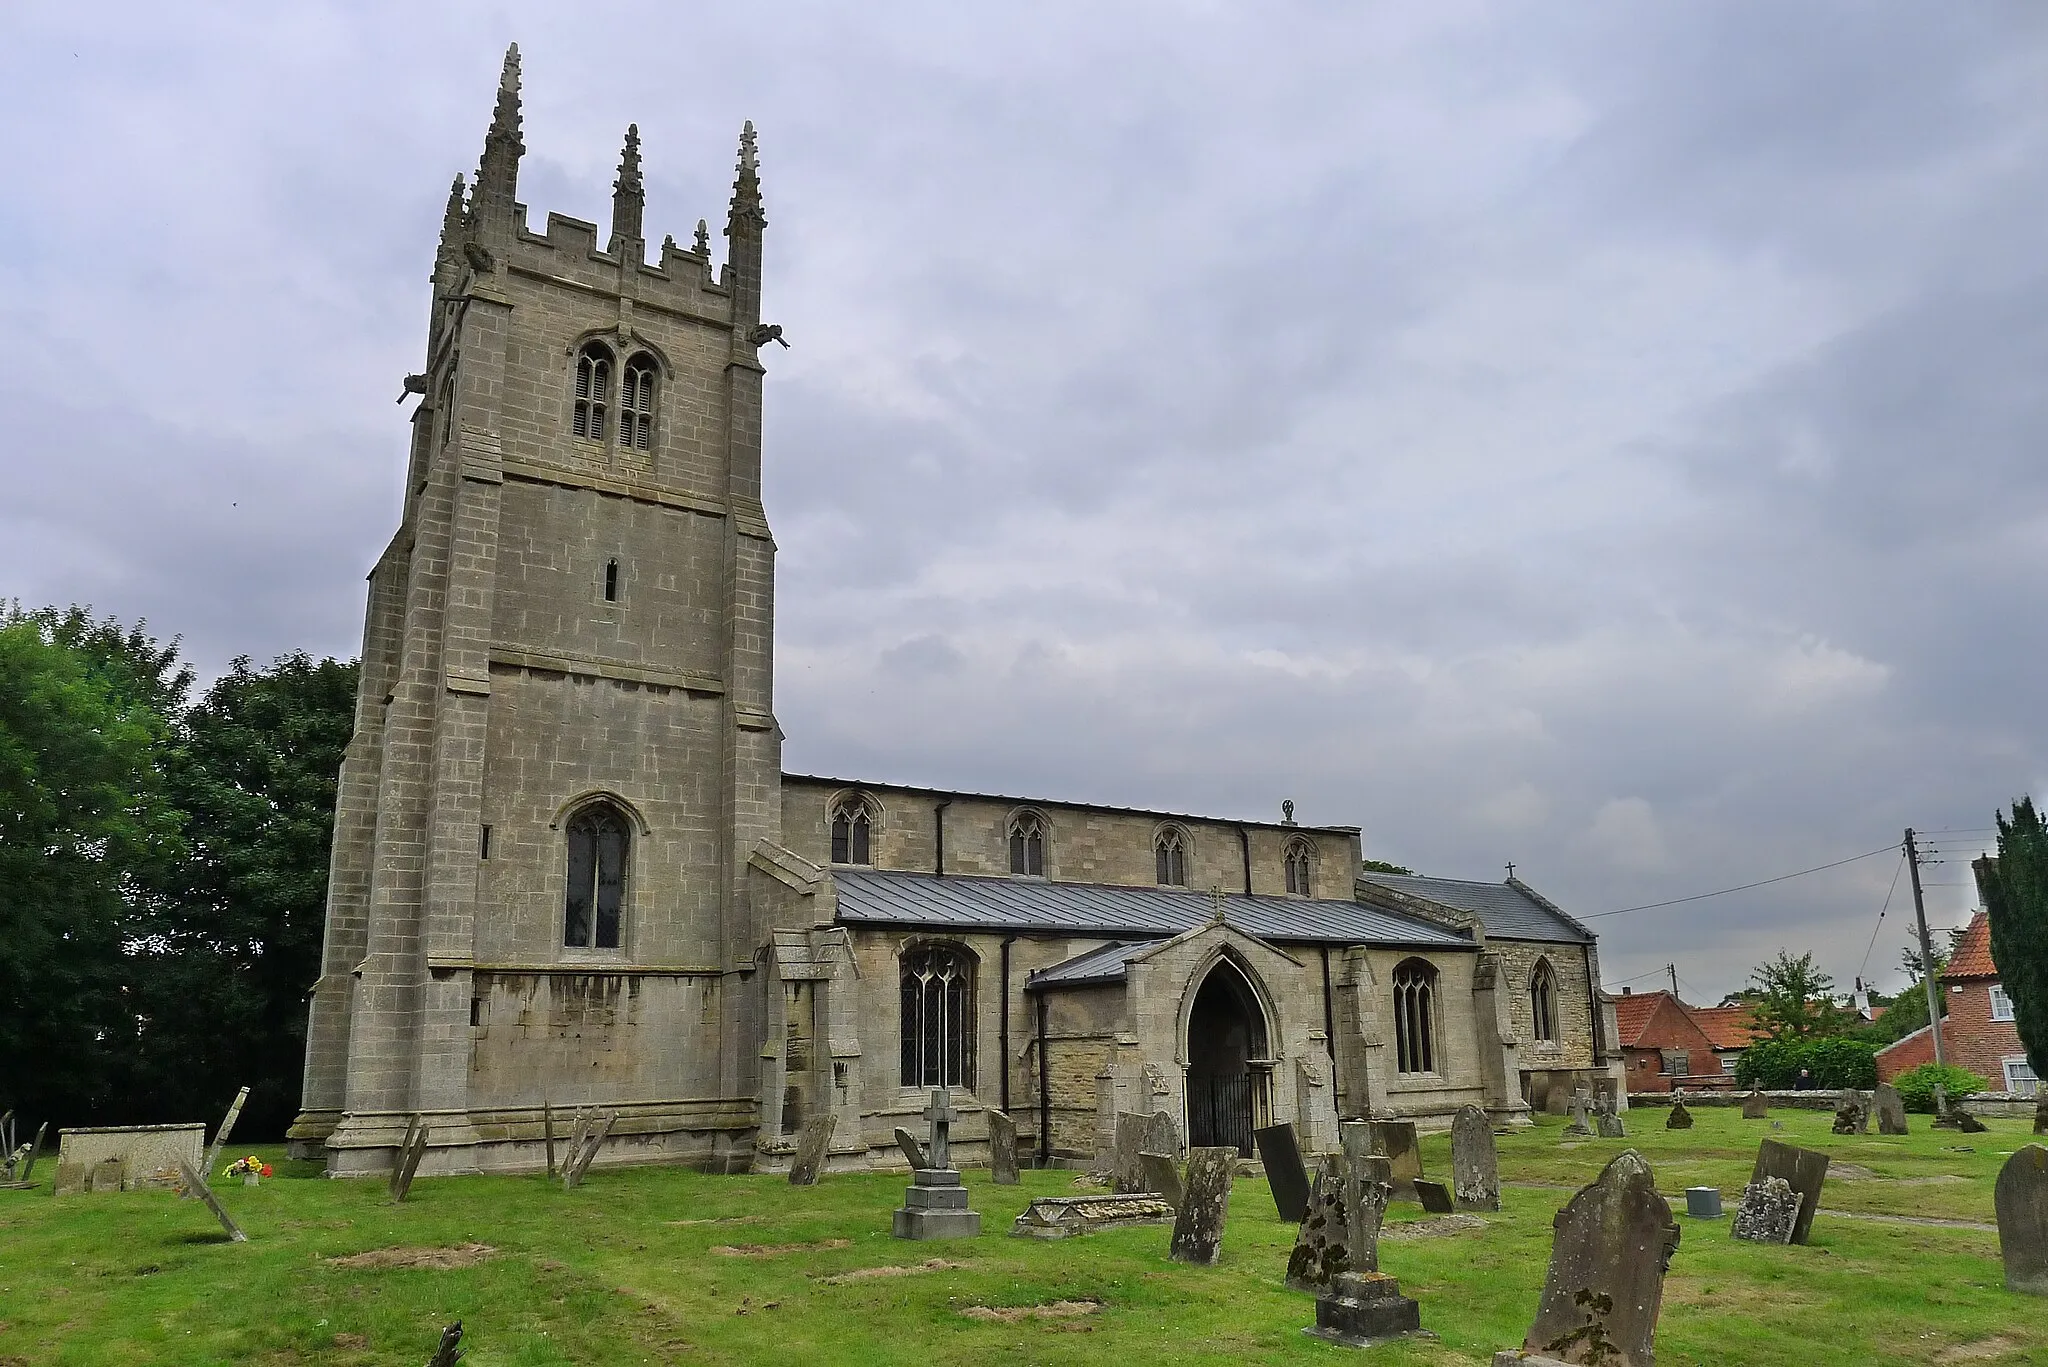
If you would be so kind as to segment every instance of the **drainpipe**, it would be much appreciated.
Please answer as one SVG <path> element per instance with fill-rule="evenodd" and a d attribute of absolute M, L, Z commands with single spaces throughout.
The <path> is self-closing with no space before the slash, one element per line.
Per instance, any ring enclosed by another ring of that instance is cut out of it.
<path fill-rule="evenodd" d="M 1252 871 L 1248 832 L 1244 825 L 1237 825 L 1237 831 L 1240 837 L 1243 861 L 1244 893 L 1248 898 L 1253 894 Z"/>
<path fill-rule="evenodd" d="M 937 801 L 933 809 L 935 842 L 935 877 L 945 877 L 945 837 L 944 812 L 951 804 L 951 798 Z"/>
<path fill-rule="evenodd" d="M 1038 1158 L 1040 1168 L 1049 1166 L 1051 1157 L 1049 1059 L 1047 1053 L 1047 1018 L 1048 1004 L 1042 991 L 1038 994 L 1036 1022 L 1039 1082 L 1039 1133 Z"/>
<path fill-rule="evenodd" d="M 1335 1043 L 1333 995 L 1329 947 L 1325 944 L 1321 949 L 1323 1003 L 1326 1033 L 1326 1046 L 1334 1070 L 1337 1059 Z M 1333 1076 L 1332 1083 L 1332 1096 L 1335 1096 L 1335 1080 Z"/>
<path fill-rule="evenodd" d="M 1000 948 L 1001 1011 L 999 1027 L 1000 1081 L 1000 1107 L 1007 1115 L 1011 1105 L 1010 1082 L 1010 1065 L 1011 951 L 1017 937 L 1011 936 L 1002 940 Z"/>

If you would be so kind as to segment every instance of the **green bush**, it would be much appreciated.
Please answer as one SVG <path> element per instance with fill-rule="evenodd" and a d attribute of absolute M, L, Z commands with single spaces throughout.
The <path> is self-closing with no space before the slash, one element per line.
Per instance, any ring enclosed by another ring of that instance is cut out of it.
<path fill-rule="evenodd" d="M 1739 1086 L 1769 1089 L 1784 1089 L 1794 1087 L 1804 1049 L 1799 1042 L 1789 1039 L 1756 1041 L 1745 1048 L 1737 1061 L 1736 1076 Z"/>
<path fill-rule="evenodd" d="M 1838 1036 L 1800 1042 L 1792 1039 L 1764 1040 L 1751 1044 L 1738 1059 L 1736 1075 L 1739 1086 L 1773 1089 L 1796 1088 L 1802 1067 L 1810 1073 L 1810 1084 L 1814 1089 L 1870 1088 L 1877 1082 L 1875 1059 L 1876 1045 L 1864 1039 Z"/>
<path fill-rule="evenodd" d="M 1958 1067 L 1926 1063 L 1898 1076 L 1893 1084 L 1900 1094 L 1908 1112 L 1931 1114 L 1934 1110 L 1933 1094 L 1936 1084 L 1943 1085 L 1952 1104 L 1968 1094 L 1984 1090 L 1987 1084 L 1985 1078 Z"/>

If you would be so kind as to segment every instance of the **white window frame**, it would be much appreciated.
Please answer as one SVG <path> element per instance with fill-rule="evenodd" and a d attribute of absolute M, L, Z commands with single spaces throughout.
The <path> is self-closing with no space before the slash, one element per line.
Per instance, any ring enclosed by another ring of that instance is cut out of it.
<path fill-rule="evenodd" d="M 2010 1022 L 2015 1020 L 2012 1002 L 2000 983 L 1993 982 L 1989 985 L 1990 1005 L 1990 1020 L 2000 1022 Z"/>
<path fill-rule="evenodd" d="M 2022 1096 L 2033 1096 L 2037 1093 L 2039 1080 L 2033 1073 L 2025 1055 L 2005 1056 L 2001 1061 L 2004 1076 L 2005 1088 L 2008 1092 Z"/>

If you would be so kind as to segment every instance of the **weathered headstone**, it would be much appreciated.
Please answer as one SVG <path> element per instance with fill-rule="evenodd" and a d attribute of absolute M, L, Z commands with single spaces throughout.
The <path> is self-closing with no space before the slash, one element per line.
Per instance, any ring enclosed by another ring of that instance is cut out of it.
<path fill-rule="evenodd" d="M 1004 1111 L 990 1109 L 985 1113 L 989 1136 L 991 1181 L 999 1185 L 1016 1185 L 1020 1179 L 1017 1151 L 1017 1129 L 1015 1123 Z"/>
<path fill-rule="evenodd" d="M 1909 1133 L 1903 1099 L 1895 1087 L 1889 1083 L 1880 1082 L 1873 1092 L 1873 1106 L 1880 1135 L 1904 1135 Z"/>
<path fill-rule="evenodd" d="M 1178 1130 L 1172 1115 L 1163 1110 L 1153 1112 L 1144 1131 L 1141 1152 L 1164 1153 L 1173 1155 L 1178 1159 L 1184 1151 Z"/>
<path fill-rule="evenodd" d="M 2030 1143 L 2017 1150 L 2002 1167 L 1995 1185 L 1996 1216 L 2007 1289 L 2015 1292 L 2048 1296 L 2048 1148 Z"/>
<path fill-rule="evenodd" d="M 1768 1119 L 1769 1109 L 1768 1100 L 1760 1090 L 1753 1090 L 1745 1095 L 1742 1106 L 1742 1118 L 1747 1119 Z"/>
<path fill-rule="evenodd" d="M 1597 1116 L 1597 1131 L 1599 1136 L 1605 1138 L 1626 1138 L 1625 1122 L 1618 1113 L 1610 1110 L 1604 1110 Z"/>
<path fill-rule="evenodd" d="M 1799 1148 L 1776 1140 L 1766 1139 L 1761 1143 L 1750 1181 L 1752 1186 L 1774 1176 L 1784 1179 L 1800 1199 L 1799 1212 L 1790 1241 L 1802 1245 L 1806 1243 L 1829 1163 L 1829 1154 Z"/>
<path fill-rule="evenodd" d="M 896 1237 L 919 1240 L 979 1236 L 981 1215 L 968 1207 L 969 1198 L 958 1170 L 951 1165 L 950 1126 L 957 1118 L 947 1088 L 934 1088 L 925 1113 L 930 1129 L 925 1154 L 930 1167 L 916 1169 L 903 1206 L 893 1212 L 893 1232 Z"/>
<path fill-rule="evenodd" d="M 1746 1187 L 1731 1231 L 1733 1238 L 1769 1244 L 1790 1244 L 1797 1227 L 1801 1202 L 1798 1194 L 1783 1177 L 1771 1176 L 1758 1181 L 1754 1180 Z"/>
<path fill-rule="evenodd" d="M 1724 1215 L 1720 1189 L 1712 1187 L 1697 1186 L 1686 1188 L 1687 1214 L 1690 1218 L 1717 1219 Z"/>
<path fill-rule="evenodd" d="M 826 1161 L 837 1117 L 835 1112 L 825 1109 L 807 1118 L 801 1123 L 788 1177 L 789 1184 L 796 1186 L 815 1185 Z"/>
<path fill-rule="evenodd" d="M 1569 1105 L 1569 1122 L 1562 1133 L 1568 1137 L 1591 1137 L 1595 1132 L 1591 1119 L 1591 1098 L 1586 1092 L 1574 1092 Z"/>
<path fill-rule="evenodd" d="M 1116 1118 L 1114 1147 L 1112 1159 L 1113 1189 L 1117 1194 L 1132 1194 L 1144 1191 L 1142 1166 L 1138 1155 L 1146 1151 L 1145 1136 L 1152 1119 L 1149 1115 L 1120 1111 Z"/>
<path fill-rule="evenodd" d="M 214 1215 L 233 1242 L 246 1242 L 246 1235 L 223 1207 L 202 1176 L 185 1158 L 179 1157 L 176 1162 L 183 1193 L 200 1199 Z"/>
<path fill-rule="evenodd" d="M 1694 1119 L 1690 1111 L 1683 1102 L 1674 1102 L 1667 1117 L 1665 1129 L 1691 1129 L 1694 1124 Z"/>
<path fill-rule="evenodd" d="M 1214 1264 L 1219 1258 L 1238 1151 L 1226 1147 L 1190 1148 L 1184 1183 L 1183 1199 L 1176 1215 L 1169 1253 L 1172 1260 L 1201 1265 Z"/>
<path fill-rule="evenodd" d="M 1300 1227 L 1288 1267 L 1287 1284 L 1295 1289 L 1324 1294 L 1341 1273 L 1377 1271 L 1377 1242 L 1390 1190 L 1386 1183 L 1356 1174 L 1342 1153 L 1325 1155 L 1320 1165 L 1307 1214 Z"/>
<path fill-rule="evenodd" d="M 1856 1089 L 1845 1089 L 1840 1093 L 1834 1116 L 1832 1133 L 1846 1135 L 1868 1133 L 1869 1109 L 1864 1095 Z"/>
<path fill-rule="evenodd" d="M 2037 1136 L 2048 1135 L 2048 1088 L 2037 1089 L 2037 1098 L 2032 1127 L 2032 1133 Z"/>
<path fill-rule="evenodd" d="M 206 1153 L 205 1162 L 201 1170 L 210 1177 L 217 1169 L 219 1158 L 233 1132 L 236 1123 L 251 1090 L 244 1085 L 238 1092 Z"/>
<path fill-rule="evenodd" d="M 1958 1104 L 1951 1104 L 1947 1114 L 1947 1122 L 1944 1128 L 1952 1128 L 1961 1133 L 1985 1133 L 1987 1128 L 1977 1116 L 1965 1110 Z"/>
<path fill-rule="evenodd" d="M 1346 1346 L 1365 1348 L 1408 1337 L 1427 1336 L 1421 1329 L 1418 1302 L 1401 1294 L 1397 1279 L 1378 1272 L 1347 1272 L 1337 1275 L 1328 1291 L 1317 1299 L 1316 1324 L 1304 1330 L 1308 1335 Z"/>
<path fill-rule="evenodd" d="M 1159 1196 L 1171 1208 L 1177 1212 L 1182 1199 L 1183 1191 L 1178 1160 L 1172 1155 L 1160 1153 L 1143 1153 L 1140 1158 L 1148 1192 Z"/>
<path fill-rule="evenodd" d="M 906 1158 L 912 1170 L 930 1167 L 922 1144 L 907 1128 L 895 1127 L 894 1137 L 899 1149 Z"/>
<path fill-rule="evenodd" d="M 1456 1205 L 1450 1188 L 1443 1183 L 1420 1178 L 1415 1184 L 1418 1198 L 1425 1212 L 1432 1214 L 1449 1214 L 1455 1211 Z"/>
<path fill-rule="evenodd" d="M 1620 1367 L 1647 1367 L 1654 1362 L 1654 1331 L 1661 1303 L 1664 1276 L 1681 1236 L 1667 1202 L 1657 1193 L 1651 1168 L 1639 1153 L 1629 1149 L 1609 1163 L 1596 1181 L 1578 1191 L 1554 1219 L 1553 1247 L 1538 1313 L 1522 1347 L 1525 1353 L 1546 1355 L 1564 1363 Z"/>
<path fill-rule="evenodd" d="M 1407 1121 L 1368 1121 L 1372 1152 L 1389 1159 L 1389 1179 L 1393 1188 L 1393 1200 L 1416 1200 L 1414 1181 L 1424 1175 L 1415 1125 Z"/>
<path fill-rule="evenodd" d="M 1013 1235 L 1054 1239 L 1128 1226 L 1172 1224 L 1176 1212 L 1160 1197 L 1152 1194 L 1122 1195 L 1103 1193 L 1084 1197 L 1036 1197 L 1013 1224 Z"/>
<path fill-rule="evenodd" d="M 90 1171 L 84 1164 L 64 1161 L 60 1159 L 53 1184 L 53 1194 L 58 1196 L 84 1193 L 89 1188 Z"/>
<path fill-rule="evenodd" d="M 117 1157 L 110 1157 L 101 1160 L 91 1168 L 89 1178 L 89 1190 L 94 1193 L 118 1192 L 122 1190 L 126 1174 L 126 1161 Z"/>
<path fill-rule="evenodd" d="M 412 1184 L 427 1147 L 428 1127 L 421 1116 L 414 1116 L 409 1123 L 407 1133 L 395 1158 L 393 1169 L 388 1182 L 388 1191 L 392 1201 L 401 1202 L 407 1199 Z"/>
<path fill-rule="evenodd" d="M 1460 1108 L 1453 1120 L 1451 1139 L 1452 1183 L 1457 1209 L 1499 1211 L 1500 1199 L 1497 1146 L 1489 1118 L 1479 1107 L 1468 1105 Z"/>
<path fill-rule="evenodd" d="M 1305 1216 L 1310 1193 L 1309 1178 L 1299 1150 L 1294 1125 L 1283 1123 L 1254 1131 L 1254 1138 L 1280 1219 L 1297 1225 Z"/>

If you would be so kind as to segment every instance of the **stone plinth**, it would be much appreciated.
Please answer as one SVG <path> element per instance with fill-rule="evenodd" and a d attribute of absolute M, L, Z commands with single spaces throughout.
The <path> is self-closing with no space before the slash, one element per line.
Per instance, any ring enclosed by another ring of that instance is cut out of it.
<path fill-rule="evenodd" d="M 1155 1193 L 1133 1194 L 1034 1199 L 1013 1225 L 1012 1234 L 1051 1240 L 1127 1226 L 1169 1224 L 1175 1220 L 1175 1209 Z"/>
<path fill-rule="evenodd" d="M 1352 1347 L 1369 1347 L 1402 1338 L 1422 1335 L 1418 1302 L 1400 1294 L 1398 1280 L 1379 1272 L 1346 1272 L 1335 1278 L 1331 1293 L 1316 1300 L 1316 1325 L 1303 1331 L 1311 1336 Z"/>
<path fill-rule="evenodd" d="M 893 1232 L 896 1237 L 916 1240 L 977 1237 L 980 1232 L 980 1215 L 968 1208 L 969 1194 L 961 1183 L 961 1175 L 956 1169 L 915 1169 L 913 1184 L 907 1189 L 905 1205 L 893 1212 Z"/>

